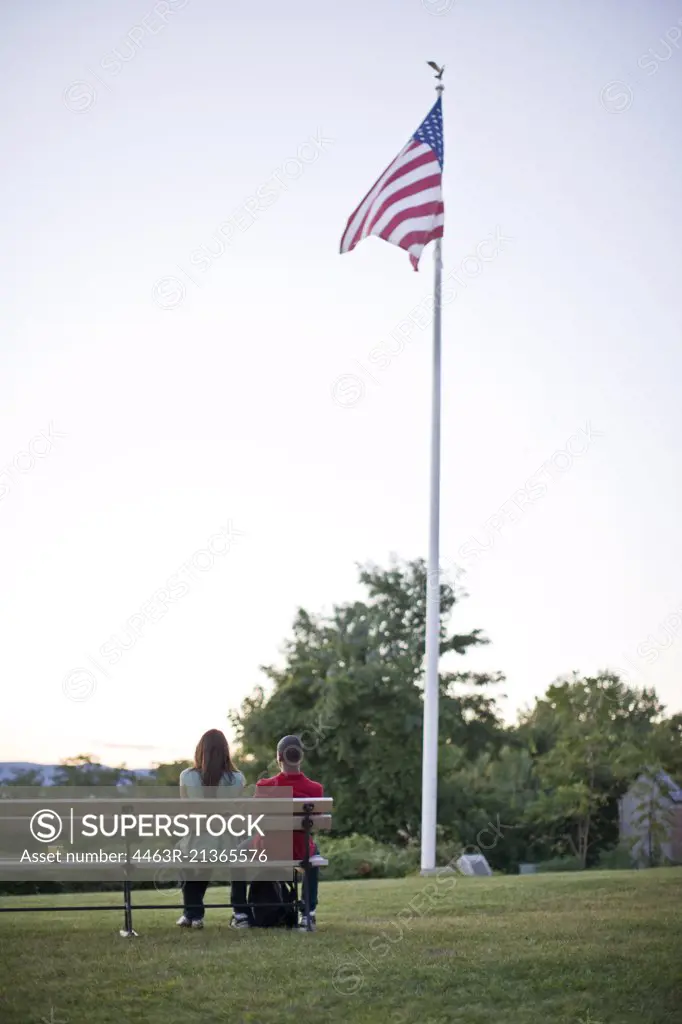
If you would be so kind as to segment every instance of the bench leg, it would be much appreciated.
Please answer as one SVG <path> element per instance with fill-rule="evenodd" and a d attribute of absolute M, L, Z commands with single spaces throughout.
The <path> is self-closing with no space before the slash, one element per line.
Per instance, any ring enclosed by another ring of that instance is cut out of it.
<path fill-rule="evenodd" d="M 304 908 L 307 932 L 312 930 L 310 915 L 310 864 L 306 863 L 304 867 L 303 891 L 304 899 Z"/>
<path fill-rule="evenodd" d="M 124 928 L 119 931 L 120 936 L 128 938 L 133 937 L 137 937 L 137 932 L 134 931 L 132 925 L 132 911 L 131 888 L 130 881 L 126 878 L 123 883 L 124 913 Z"/>
<path fill-rule="evenodd" d="M 307 931 L 313 931 L 310 915 L 310 855 L 311 835 L 313 827 L 313 820 L 311 816 L 312 805 L 304 805 L 305 816 L 302 821 L 305 838 L 306 848 L 305 857 L 303 862 L 304 874 L 304 902 L 306 926 Z"/>
<path fill-rule="evenodd" d="M 300 873 L 298 869 L 294 871 L 293 879 L 294 893 L 295 898 L 294 903 L 296 911 L 296 927 L 298 927 L 300 923 L 300 917 L 302 906 L 302 898 L 299 897 L 299 881 Z"/>

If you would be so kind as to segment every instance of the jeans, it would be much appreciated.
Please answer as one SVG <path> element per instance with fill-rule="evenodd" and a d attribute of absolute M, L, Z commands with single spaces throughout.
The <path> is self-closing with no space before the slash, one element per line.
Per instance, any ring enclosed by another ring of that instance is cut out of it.
<path fill-rule="evenodd" d="M 183 891 L 184 915 L 189 921 L 198 920 L 203 920 L 205 912 L 203 901 L 205 893 L 209 883 L 207 881 L 189 880 L 183 883 L 182 887 Z"/>
<path fill-rule="evenodd" d="M 247 901 L 247 882 L 239 880 L 231 883 L 231 887 L 233 910 L 234 914 L 248 914 L 249 912 Z M 311 912 L 316 910 L 318 899 L 319 875 L 319 868 L 315 867 L 309 868 L 310 886 L 309 896 Z M 305 901 L 306 880 L 304 876 L 303 885 L 303 898 Z M 314 850 L 314 854 L 319 854 L 319 849 L 315 843 Z"/>
<path fill-rule="evenodd" d="M 309 870 L 310 883 L 309 900 L 310 911 L 313 912 L 316 910 L 318 901 L 319 872 L 319 867 L 311 867 Z M 306 884 L 306 880 L 304 876 L 303 885 L 303 898 L 305 901 Z M 317 846 L 315 846 L 315 853 L 319 853 Z"/>

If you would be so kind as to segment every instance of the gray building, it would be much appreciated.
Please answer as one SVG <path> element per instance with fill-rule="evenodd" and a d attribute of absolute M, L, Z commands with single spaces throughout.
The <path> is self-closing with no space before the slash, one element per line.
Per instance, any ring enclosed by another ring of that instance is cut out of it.
<path fill-rule="evenodd" d="M 620 800 L 619 813 L 621 843 L 631 849 L 633 862 L 638 866 L 647 866 L 653 862 L 672 863 L 682 863 L 682 787 L 664 772 L 653 774 L 642 773 Z"/>

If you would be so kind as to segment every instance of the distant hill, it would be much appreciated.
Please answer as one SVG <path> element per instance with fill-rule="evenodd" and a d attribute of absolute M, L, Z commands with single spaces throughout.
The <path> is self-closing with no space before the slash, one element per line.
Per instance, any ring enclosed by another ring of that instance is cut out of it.
<path fill-rule="evenodd" d="M 52 785 L 54 781 L 55 772 L 59 769 L 60 765 L 45 765 L 29 762 L 0 762 L 0 784 L 6 781 L 14 776 L 16 772 L 32 770 L 42 772 L 42 785 Z M 150 769 L 131 769 L 138 777 L 146 777 L 154 773 Z"/>

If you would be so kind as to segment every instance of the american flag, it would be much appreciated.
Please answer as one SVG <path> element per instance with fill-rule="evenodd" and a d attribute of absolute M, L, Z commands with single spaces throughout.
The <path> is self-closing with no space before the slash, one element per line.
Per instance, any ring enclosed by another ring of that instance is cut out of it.
<path fill-rule="evenodd" d="M 340 253 L 349 252 L 364 238 L 375 235 L 408 251 L 412 265 L 417 270 L 422 251 L 430 241 L 443 236 L 444 211 L 442 196 L 442 175 L 444 148 L 441 98 L 440 96 L 425 119 L 406 145 L 377 181 L 350 217 L 341 242 Z"/>

